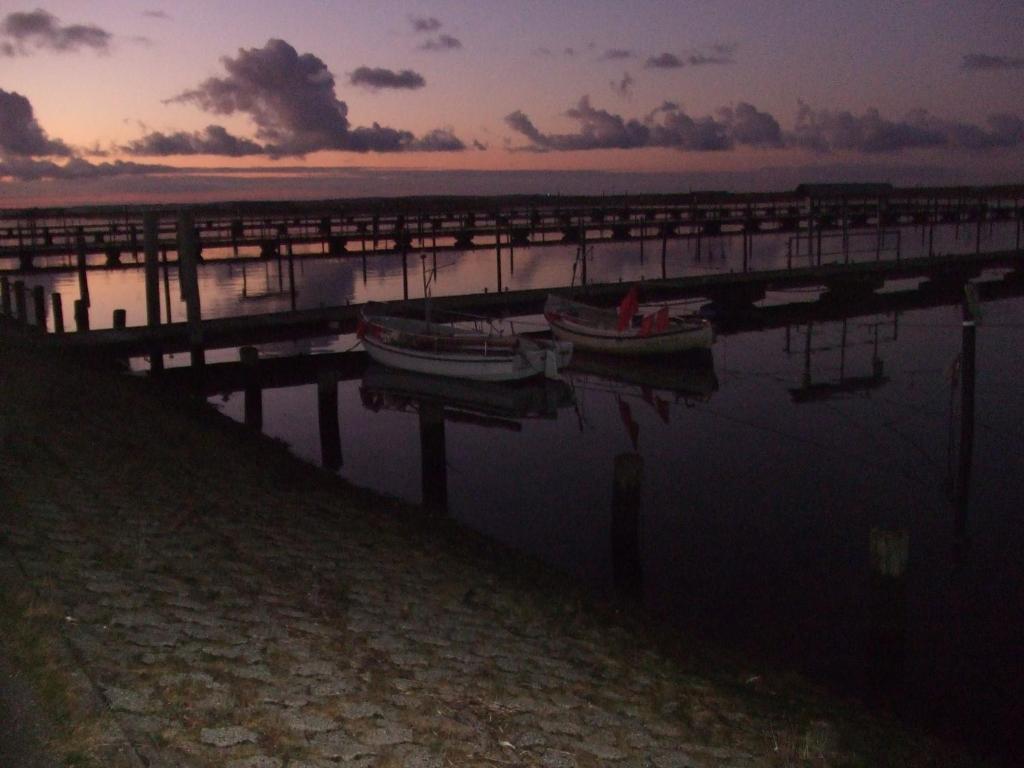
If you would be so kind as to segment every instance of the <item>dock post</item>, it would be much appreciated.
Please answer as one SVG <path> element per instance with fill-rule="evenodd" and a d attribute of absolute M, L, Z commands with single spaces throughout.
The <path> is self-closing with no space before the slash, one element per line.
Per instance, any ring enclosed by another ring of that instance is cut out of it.
<path fill-rule="evenodd" d="M 338 470 L 343 463 L 339 424 L 338 403 L 338 377 L 336 371 L 322 371 L 318 378 L 318 407 L 319 429 L 321 448 L 321 463 L 324 468 L 334 471 Z"/>
<path fill-rule="evenodd" d="M 611 534 L 611 546 L 613 578 L 617 591 L 629 597 L 639 598 L 642 594 L 641 511 L 643 468 L 643 459 L 637 452 L 621 453 L 615 457 L 612 499 Z"/>
<path fill-rule="evenodd" d="M 496 225 L 495 232 L 496 262 L 497 284 L 497 289 L 498 293 L 501 293 L 503 289 L 501 251 L 501 235 L 500 230 Z"/>
<path fill-rule="evenodd" d="M 77 268 L 80 298 L 84 303 L 87 310 L 91 305 L 87 273 L 87 257 L 85 237 L 83 227 L 78 227 L 76 237 L 76 246 Z"/>
<path fill-rule="evenodd" d="M 76 332 L 87 332 L 90 330 L 89 315 L 89 308 L 85 301 L 77 298 L 74 302 L 74 313 L 76 328 Z"/>
<path fill-rule="evenodd" d="M 40 332 L 46 333 L 47 329 L 45 289 L 41 284 L 33 287 L 32 293 L 34 309 L 35 325 Z"/>
<path fill-rule="evenodd" d="M 1022 220 L 1024 220 L 1024 211 L 1018 205 L 1017 212 L 1015 246 L 1015 250 L 1019 252 L 1021 248 Z"/>
<path fill-rule="evenodd" d="M 62 299 L 60 292 L 53 292 L 51 296 L 52 311 L 54 322 L 54 334 L 61 334 L 65 333 Z"/>
<path fill-rule="evenodd" d="M 641 223 L 640 230 L 640 263 L 643 267 L 645 258 L 645 245 L 646 223 L 646 214 L 640 214 L 639 218 Z"/>
<path fill-rule="evenodd" d="M 869 653 L 873 660 L 871 667 L 875 684 L 881 694 L 890 691 L 899 679 L 905 662 L 906 638 L 906 575 L 909 547 L 909 532 L 904 529 L 871 528 L 869 542 L 870 581 L 869 598 Z"/>
<path fill-rule="evenodd" d="M 580 251 L 582 259 L 581 278 L 581 284 L 585 287 L 588 283 L 587 255 L 586 240 L 586 227 L 581 216 L 579 220 L 579 231 Z"/>
<path fill-rule="evenodd" d="M 667 275 L 666 268 L 667 244 L 668 234 L 668 226 L 666 223 L 662 228 L 661 260 L 661 275 L 662 279 L 665 279 Z"/>
<path fill-rule="evenodd" d="M 148 211 L 143 214 L 143 233 L 144 269 L 147 327 L 152 328 L 159 327 L 161 318 L 160 301 L 160 263 L 159 240 L 159 217 L 155 211 Z M 150 344 L 149 359 L 151 372 L 157 373 L 163 370 L 163 357 L 159 343 Z"/>
<path fill-rule="evenodd" d="M 198 245 L 193 210 L 183 207 L 179 212 L 177 225 L 178 267 L 182 297 L 186 304 L 186 317 L 189 328 L 191 355 L 191 364 L 196 367 L 205 365 L 205 355 L 202 344 L 201 306 L 198 279 Z"/>
<path fill-rule="evenodd" d="M 983 210 L 980 205 L 977 212 L 977 220 L 975 244 L 975 253 L 980 255 L 981 247 L 981 241 L 983 217 Z"/>
<path fill-rule="evenodd" d="M 122 330 L 126 328 L 126 310 L 122 308 L 113 309 L 112 318 L 112 328 L 119 330 Z"/>
<path fill-rule="evenodd" d="M 18 280 L 13 283 L 14 295 L 15 317 L 19 322 L 27 324 L 28 317 L 27 316 L 26 291 L 25 282 Z"/>
<path fill-rule="evenodd" d="M 239 359 L 245 369 L 244 400 L 244 422 L 247 426 L 260 431 L 263 425 L 262 390 L 258 370 L 259 352 L 257 348 L 252 346 L 244 346 L 239 349 Z"/>
<path fill-rule="evenodd" d="M 290 236 L 286 242 L 286 251 L 288 264 L 290 303 L 292 312 L 296 310 L 296 291 L 295 284 L 294 261 L 293 248 Z"/>
<path fill-rule="evenodd" d="M 159 265 L 158 239 L 159 235 L 159 220 L 156 212 L 148 211 L 143 214 L 143 232 L 145 287 L 147 326 L 154 327 L 160 325 Z"/>
<path fill-rule="evenodd" d="M 11 317 L 12 312 L 12 299 L 10 282 L 8 276 L 0 276 L 0 308 L 5 316 Z"/>
<path fill-rule="evenodd" d="M 403 295 L 404 300 L 409 300 L 408 270 L 407 267 L 407 260 L 408 250 L 406 238 L 403 235 L 402 240 L 402 248 L 401 252 L 402 258 Z"/>
<path fill-rule="evenodd" d="M 965 296 L 962 309 L 962 344 L 960 374 L 961 388 L 961 413 L 958 472 L 954 488 L 955 532 L 962 539 L 966 539 L 966 517 L 972 465 L 975 418 L 976 340 L 976 317 L 977 297 L 976 288 L 968 283 L 965 287 Z"/>
<path fill-rule="evenodd" d="M 421 469 L 422 503 L 426 511 L 433 513 L 444 514 L 448 506 L 446 446 L 443 405 L 421 402 L 419 409 L 421 455 Z"/>

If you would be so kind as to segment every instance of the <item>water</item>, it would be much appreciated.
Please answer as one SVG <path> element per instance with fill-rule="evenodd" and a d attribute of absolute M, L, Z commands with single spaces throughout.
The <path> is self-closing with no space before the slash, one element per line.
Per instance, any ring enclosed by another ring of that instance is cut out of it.
<path fill-rule="evenodd" d="M 497 406 L 492 389 L 466 395 L 445 421 L 447 511 L 465 525 L 551 564 L 601 591 L 635 600 L 660 621 L 746 655 L 753 675 L 762 667 L 793 668 L 986 753 L 1007 756 L 1020 744 L 1024 682 L 1020 653 L 1024 627 L 1024 535 L 1020 518 L 1024 494 L 1024 297 L 985 302 L 983 322 L 977 330 L 975 426 L 966 506 L 957 507 L 955 489 L 966 478 L 962 431 L 961 308 L 948 306 L 719 336 L 708 359 L 678 361 L 651 369 L 601 370 L 599 360 L 570 375 L 571 396 L 527 384 Z M 395 392 L 407 382 L 370 377 L 338 384 L 338 409 L 345 479 L 418 504 L 422 500 L 421 425 L 427 423 L 432 396 Z M 364 280 L 360 258 L 295 262 L 298 307 L 401 296 L 401 258 L 372 257 Z M 291 305 L 286 272 L 273 263 L 247 266 L 212 264 L 202 269 L 203 310 L 206 317 L 282 310 Z M 316 384 L 263 391 L 263 429 L 312 462 L 321 462 Z M 569 248 L 516 249 L 514 275 L 505 250 L 502 280 L 513 288 L 565 284 L 574 255 Z M 497 286 L 493 251 L 439 255 L 434 294 L 469 292 Z M 588 267 L 593 281 L 660 276 L 660 244 L 648 243 L 643 264 L 635 244 L 598 246 Z M 144 317 L 141 271 L 90 273 L 93 310 L 99 321 L 116 307 L 128 307 L 130 324 Z M 706 241 L 698 262 L 693 243 L 669 243 L 668 275 L 738 270 L 739 238 Z M 644 464 L 639 518 L 611 514 L 615 457 L 636 453 Z M 907 557 L 900 576 L 881 577 L 871 570 L 871 545 L 886 536 Z M 263 356 L 349 348 L 354 339 L 343 337 L 262 346 Z M 783 235 L 755 238 L 754 267 L 783 266 L 787 247 Z M 973 250 L 975 233 L 936 230 L 935 251 Z M 223 412 L 242 421 L 244 396 L 236 391 L 210 399 Z M 985 233 L 985 249 L 1012 246 L 1013 227 L 996 227 Z M 927 248 L 915 231 L 903 231 L 903 256 Z M 423 291 L 419 258 L 409 258 L 411 295 Z M 172 269 L 169 278 L 172 319 L 184 318 Z M 50 288 L 77 295 L 74 275 L 55 278 Z M 768 303 L 818 297 L 813 294 L 768 296 Z M 237 359 L 236 349 L 209 354 L 207 359 Z"/>

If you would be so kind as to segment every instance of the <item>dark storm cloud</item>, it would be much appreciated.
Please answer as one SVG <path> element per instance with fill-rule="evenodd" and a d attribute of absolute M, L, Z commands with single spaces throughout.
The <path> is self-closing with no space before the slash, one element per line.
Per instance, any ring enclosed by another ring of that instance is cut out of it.
<path fill-rule="evenodd" d="M 98 52 L 106 52 L 109 48 L 112 38 L 111 33 L 94 25 L 73 24 L 69 25 L 62 25 L 57 17 L 41 9 L 30 12 L 16 12 L 8 14 L 0 24 L 0 54 L 6 56 L 27 55 L 31 48 L 53 50 L 59 52 L 71 52 L 86 48 L 90 48 Z"/>
<path fill-rule="evenodd" d="M 419 46 L 420 50 L 431 51 L 443 51 L 461 49 L 462 45 L 460 40 L 448 34 L 442 34 L 435 38 L 428 40 Z"/>
<path fill-rule="evenodd" d="M 251 140 L 234 136 L 221 126 L 211 124 L 202 132 L 178 132 L 167 134 L 160 132 L 152 132 L 119 148 L 128 154 L 138 156 L 194 155 L 203 154 L 237 157 L 264 154 L 264 148 Z"/>
<path fill-rule="evenodd" d="M 922 110 L 912 112 L 902 120 L 892 120 L 882 117 L 876 109 L 869 109 L 862 116 L 846 111 L 813 110 L 802 102 L 799 108 L 795 129 L 787 138 L 788 144 L 822 152 L 837 151 L 853 151 L 867 153 L 886 153 L 909 149 L 936 148 L 953 148 L 980 150 L 1016 147 L 1024 143 L 1021 119 L 1013 114 L 991 115 L 984 126 L 963 122 L 942 120 Z"/>
<path fill-rule="evenodd" d="M 736 107 L 721 110 L 718 118 L 710 116 L 695 118 L 688 115 L 674 102 L 665 102 L 641 120 L 626 118 L 592 106 L 587 96 L 565 114 L 579 123 L 579 131 L 573 134 L 543 134 L 521 110 L 505 117 L 507 125 L 530 142 L 528 149 L 539 151 L 557 151 L 607 149 L 629 149 L 647 147 L 664 147 L 690 151 L 719 151 L 729 149 L 738 144 L 754 146 L 776 146 L 781 144 L 781 129 L 772 116 L 757 110 L 749 104 L 741 103 Z"/>
<path fill-rule="evenodd" d="M 1024 69 L 1024 58 L 1017 58 L 979 53 L 964 54 L 961 64 L 961 70 L 985 70 L 989 71 L 1008 70 L 1019 70 Z"/>
<path fill-rule="evenodd" d="M 441 28 L 442 24 L 439 20 L 433 17 L 410 17 L 410 22 L 414 31 L 418 33 L 423 32 L 434 32 Z"/>
<path fill-rule="evenodd" d="M 28 99 L 20 94 L 0 89 L 0 155 L 11 157 L 70 156 L 71 149 L 61 141 L 50 139 L 35 118 L 32 106 Z"/>
<path fill-rule="evenodd" d="M 352 72 L 349 79 L 351 84 L 372 89 L 417 89 L 425 86 L 425 79 L 419 74 L 409 69 L 398 72 L 383 68 L 360 67 Z"/>
<path fill-rule="evenodd" d="M 634 57 L 633 51 L 625 49 L 610 49 L 602 53 L 598 60 L 605 61 L 613 61 L 626 59 L 630 59 Z"/>
<path fill-rule="evenodd" d="M 177 170 L 169 166 L 140 164 L 120 161 L 109 163 L 94 164 L 80 158 L 73 158 L 61 166 L 49 161 L 41 161 L 28 158 L 10 158 L 6 160 L 0 159 L 0 178 L 7 178 L 22 181 L 33 181 L 43 179 L 54 179 L 67 180 L 119 176 L 135 176 L 159 173 L 173 173 Z"/>
<path fill-rule="evenodd" d="M 336 97 L 334 76 L 322 61 L 312 53 L 300 54 L 288 43 L 279 39 L 270 39 L 263 48 L 240 49 L 236 57 L 222 57 L 227 76 L 209 78 L 194 89 L 183 92 L 169 101 L 194 104 L 208 112 L 221 115 L 241 113 L 249 116 L 257 126 L 256 136 L 270 156 L 301 155 L 320 150 L 340 150 L 364 152 L 427 151 L 436 146 L 437 142 L 416 139 L 411 133 L 374 124 L 370 127 L 352 128 L 349 121 L 347 104 Z M 465 148 L 452 136 L 453 141 L 443 142 L 445 152 Z"/>

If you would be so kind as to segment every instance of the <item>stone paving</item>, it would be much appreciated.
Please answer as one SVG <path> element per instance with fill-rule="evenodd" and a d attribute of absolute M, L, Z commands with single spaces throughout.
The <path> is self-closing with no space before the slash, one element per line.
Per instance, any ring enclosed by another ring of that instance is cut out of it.
<path fill-rule="evenodd" d="M 558 578 L 518 578 L 516 568 L 451 538 L 446 527 L 414 523 L 397 505 L 357 493 L 287 456 L 283 448 L 180 403 L 92 371 L 36 370 L 33 379 L 0 363 L 0 395 L 21 398 L 6 424 L 0 460 L 0 553 L 12 558 L 37 594 L 59 613 L 65 639 L 144 766 L 226 766 L 230 768 L 326 768 L 330 766 L 656 766 L 840 765 L 858 761 L 858 748 L 844 736 L 852 726 L 815 695 L 746 690 L 750 669 L 699 674 L 662 654 L 645 636 L 582 605 L 574 589 L 548 589 Z M 874 729 L 868 716 L 855 716 L 857 730 Z M 38 377 L 61 374 L 59 387 Z"/>

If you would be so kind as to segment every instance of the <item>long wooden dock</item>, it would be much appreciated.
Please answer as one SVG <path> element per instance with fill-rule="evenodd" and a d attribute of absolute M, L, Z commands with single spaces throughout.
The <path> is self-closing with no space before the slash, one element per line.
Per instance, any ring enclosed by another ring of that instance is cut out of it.
<path fill-rule="evenodd" d="M 216 258 L 258 259 L 278 257 L 286 251 L 299 258 L 421 251 L 438 251 L 629 241 L 658 243 L 669 239 L 785 233 L 805 239 L 809 250 L 826 234 L 848 237 L 851 232 L 876 231 L 894 227 L 974 226 L 980 234 L 983 223 L 1016 222 L 1018 249 L 1024 217 L 1024 186 L 895 189 L 887 185 L 806 185 L 789 192 L 738 194 L 723 192 L 698 192 L 686 194 L 584 197 L 522 196 L 483 198 L 448 197 L 220 204 L 190 207 L 198 258 L 217 252 Z M 0 272 L 138 267 L 147 241 L 147 217 L 153 221 L 150 246 L 169 260 L 177 259 L 180 205 L 13 209 L 0 211 Z"/>
<path fill-rule="evenodd" d="M 1019 280 L 1024 255 L 1017 250 L 837 264 L 749 272 L 725 273 L 645 281 L 640 284 L 641 300 L 651 302 L 703 298 L 713 303 L 724 325 L 739 317 L 751 316 L 754 305 L 770 292 L 821 286 L 832 301 L 871 300 L 887 280 L 927 279 L 925 291 L 960 293 L 965 282 L 978 276 L 985 269 L 1012 269 Z M 40 335 L 40 343 L 123 357 L 161 352 L 165 353 L 224 348 L 355 332 L 360 304 L 345 305 L 243 316 L 68 333 Z M 431 298 L 432 309 L 440 316 L 446 313 L 501 318 L 540 314 L 548 293 L 568 294 L 569 288 L 535 289 Z M 621 283 L 590 284 L 584 289 L 589 302 L 614 305 L 625 290 Z M 423 313 L 422 300 L 393 301 L 395 313 Z M 26 308 L 22 320 L 30 326 Z"/>

